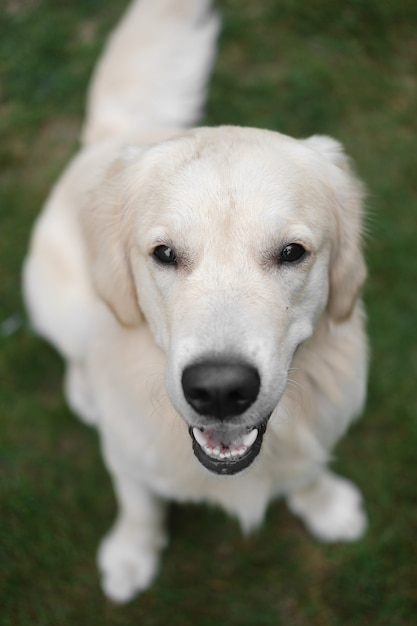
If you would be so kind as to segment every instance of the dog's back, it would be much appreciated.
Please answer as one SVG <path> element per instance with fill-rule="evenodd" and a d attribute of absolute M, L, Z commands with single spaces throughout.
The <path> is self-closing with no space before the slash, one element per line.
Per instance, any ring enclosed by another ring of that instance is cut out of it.
<path fill-rule="evenodd" d="M 218 23 L 217 15 L 212 12 L 209 0 L 136 0 L 129 8 L 109 40 L 97 67 L 91 83 L 88 100 L 86 119 L 81 139 L 85 145 L 129 132 L 133 134 L 156 129 L 175 129 L 189 127 L 197 121 L 204 103 L 207 83 L 215 51 Z"/>

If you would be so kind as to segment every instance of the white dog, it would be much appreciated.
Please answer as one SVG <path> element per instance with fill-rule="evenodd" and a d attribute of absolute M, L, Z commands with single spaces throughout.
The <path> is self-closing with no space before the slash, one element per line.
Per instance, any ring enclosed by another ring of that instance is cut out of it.
<path fill-rule="evenodd" d="M 211 502 L 238 517 L 245 532 L 260 524 L 270 500 L 281 495 L 314 535 L 324 541 L 353 540 L 361 536 L 367 524 L 357 487 L 325 469 L 334 445 L 361 410 L 365 399 L 367 355 L 363 310 L 358 296 L 366 274 L 361 249 L 362 191 L 338 142 L 322 135 L 299 141 L 275 132 L 235 127 L 187 129 L 198 118 L 215 49 L 219 21 L 206 0 L 142 0 L 134 2 L 111 38 L 92 80 L 81 150 L 57 184 L 36 224 L 24 270 L 24 294 L 34 327 L 57 347 L 67 361 L 66 395 L 73 410 L 99 430 L 105 462 L 112 477 L 120 509 L 115 526 L 101 544 L 98 557 L 105 594 L 117 601 L 126 601 L 151 584 L 165 540 L 163 516 L 166 500 Z"/>

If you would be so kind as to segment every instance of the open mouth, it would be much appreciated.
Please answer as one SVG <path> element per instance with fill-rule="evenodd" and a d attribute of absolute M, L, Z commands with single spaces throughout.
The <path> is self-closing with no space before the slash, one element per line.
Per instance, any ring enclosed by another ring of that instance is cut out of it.
<path fill-rule="evenodd" d="M 193 443 L 193 451 L 196 457 L 203 466 L 213 473 L 221 475 L 233 475 L 245 469 L 250 466 L 260 452 L 263 438 L 266 428 L 266 421 L 257 427 L 245 430 L 226 443 L 218 436 L 214 430 L 207 429 L 191 428 L 189 430 Z"/>

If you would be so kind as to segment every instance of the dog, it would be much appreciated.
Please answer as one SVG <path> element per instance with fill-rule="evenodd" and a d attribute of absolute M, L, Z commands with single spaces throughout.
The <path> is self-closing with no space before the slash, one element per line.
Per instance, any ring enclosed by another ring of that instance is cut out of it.
<path fill-rule="evenodd" d="M 97 550 L 104 594 L 116 602 L 128 601 L 151 584 L 158 570 L 160 552 L 167 542 L 164 515 L 168 501 L 209 502 L 237 517 L 245 533 L 260 525 L 270 500 L 281 496 L 314 536 L 324 541 L 356 541 L 367 527 L 359 488 L 327 469 L 333 447 L 362 410 L 366 396 L 367 358 L 365 315 L 360 296 L 366 273 L 362 249 L 363 191 L 339 142 L 323 135 L 298 140 L 273 131 L 236 127 L 193 128 L 200 115 L 215 51 L 220 20 L 207 0 L 134 0 L 110 38 L 95 71 L 90 88 L 80 150 L 53 189 L 35 225 L 23 271 L 24 298 L 34 329 L 56 347 L 66 361 L 65 395 L 72 410 L 99 431 L 104 460 L 113 482 L 119 510 L 116 522 Z"/>

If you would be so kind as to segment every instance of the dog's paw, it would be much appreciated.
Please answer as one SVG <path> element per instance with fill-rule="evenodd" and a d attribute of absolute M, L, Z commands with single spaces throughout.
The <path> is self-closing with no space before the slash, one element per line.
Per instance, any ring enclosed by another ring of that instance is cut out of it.
<path fill-rule="evenodd" d="M 122 537 L 115 533 L 110 533 L 102 542 L 99 548 L 97 560 L 101 576 L 101 583 L 104 594 L 111 600 L 118 603 L 124 603 L 130 601 L 139 592 L 149 587 L 156 574 L 159 561 L 159 550 Z"/>
<path fill-rule="evenodd" d="M 289 509 L 296 515 L 301 518 L 311 533 L 319 539 L 326 542 L 347 541 L 354 541 L 360 538 L 365 531 L 367 524 L 367 519 L 362 507 L 362 497 L 358 488 L 348 480 L 327 473 L 322 475 L 314 485 L 307 489 L 291 494 L 288 498 Z"/>

